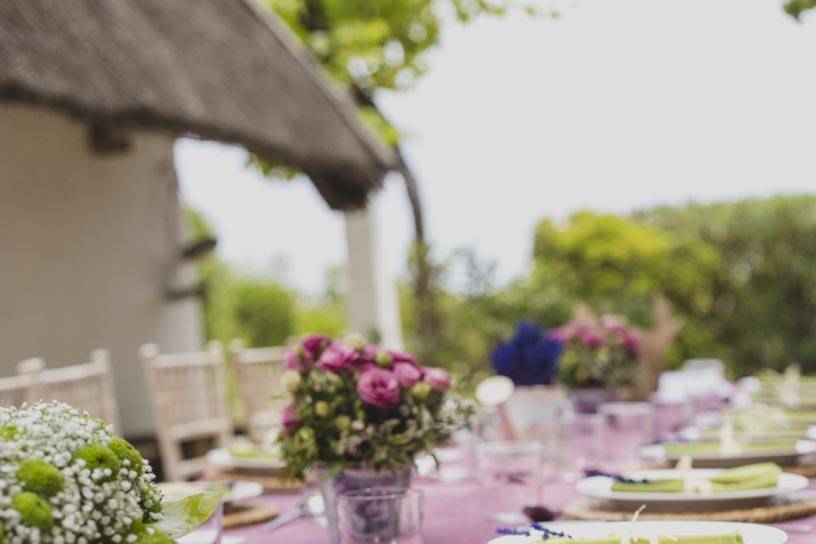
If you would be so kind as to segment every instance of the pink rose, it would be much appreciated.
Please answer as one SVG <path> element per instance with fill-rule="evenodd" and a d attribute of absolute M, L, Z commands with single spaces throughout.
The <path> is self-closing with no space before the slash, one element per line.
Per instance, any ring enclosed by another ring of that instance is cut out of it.
<path fill-rule="evenodd" d="M 420 366 L 416 359 L 412 355 L 404 353 L 393 351 L 389 351 L 393 363 L 409 363 L 416 367 Z"/>
<path fill-rule="evenodd" d="M 404 389 L 409 389 L 416 383 L 422 379 L 422 373 L 418 367 L 411 363 L 402 361 L 393 363 L 393 372 L 397 379 L 400 385 Z"/>
<path fill-rule="evenodd" d="M 357 354 L 355 350 L 345 345 L 338 342 L 332 342 L 325 349 L 317 362 L 318 368 L 331 372 L 338 373 L 351 367 L 353 362 L 357 358 Z"/>
<path fill-rule="evenodd" d="M 582 343 L 586 346 L 590 348 L 597 348 L 601 346 L 602 342 L 602 338 L 597 334 L 593 331 L 589 329 L 584 329 L 579 332 L 579 337 Z"/>
<path fill-rule="evenodd" d="M 327 336 L 318 334 L 316 335 L 312 335 L 307 337 L 302 340 L 301 344 L 308 360 L 313 361 L 317 359 L 326 345 L 329 344 L 330 340 Z"/>
<path fill-rule="evenodd" d="M 284 410 L 282 417 L 282 424 L 284 429 L 287 433 L 291 433 L 291 432 L 298 423 L 295 417 L 294 412 L 294 405 L 289 404 Z"/>
<path fill-rule="evenodd" d="M 289 370 L 293 370 L 298 372 L 302 372 L 306 369 L 306 365 L 304 363 L 300 354 L 301 348 L 299 346 L 295 348 L 288 351 L 284 359 L 283 364 L 284 368 Z"/>
<path fill-rule="evenodd" d="M 362 399 L 366 403 L 380 408 L 387 409 L 397 405 L 400 401 L 400 385 L 394 373 L 388 370 L 375 366 L 371 366 L 362 372 L 357 383 L 357 391 Z"/>
<path fill-rule="evenodd" d="M 424 380 L 427 383 L 436 391 L 443 392 L 449 388 L 451 384 L 451 378 L 447 371 L 440 368 L 426 368 Z"/>
<path fill-rule="evenodd" d="M 630 355 L 636 359 L 638 359 L 640 355 L 640 349 L 639 342 L 638 338 L 636 334 L 630 331 L 626 330 L 623 335 L 622 345 L 630 354 Z"/>
<path fill-rule="evenodd" d="M 568 343 L 574 336 L 576 332 L 576 327 L 572 324 L 568 324 L 561 327 L 555 329 L 551 329 L 548 333 L 548 337 L 549 339 L 558 341 L 562 343 Z"/>
<path fill-rule="evenodd" d="M 376 361 L 377 355 L 380 351 L 378 347 L 373 345 L 365 345 L 359 352 L 359 357 L 356 363 L 363 369 L 364 369 L 371 365 L 375 365 Z"/>

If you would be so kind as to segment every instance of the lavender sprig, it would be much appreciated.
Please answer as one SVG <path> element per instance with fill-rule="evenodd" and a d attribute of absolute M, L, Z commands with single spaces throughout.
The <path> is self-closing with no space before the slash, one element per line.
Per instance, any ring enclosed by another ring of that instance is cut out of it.
<path fill-rule="evenodd" d="M 643 484 L 650 483 L 650 480 L 645 478 L 641 479 L 635 479 L 627 477 L 619 473 L 613 473 L 592 469 L 585 470 L 585 476 L 590 477 L 601 476 L 610 478 L 620 483 L 633 484 Z"/>
<path fill-rule="evenodd" d="M 530 531 L 525 529 L 501 528 L 496 529 L 497 534 L 505 536 L 530 536 Z"/>
<path fill-rule="evenodd" d="M 549 529 L 537 522 L 532 524 L 532 528 L 543 533 L 543 541 L 553 537 L 558 538 L 565 538 L 572 539 L 573 537 L 563 532 Z"/>

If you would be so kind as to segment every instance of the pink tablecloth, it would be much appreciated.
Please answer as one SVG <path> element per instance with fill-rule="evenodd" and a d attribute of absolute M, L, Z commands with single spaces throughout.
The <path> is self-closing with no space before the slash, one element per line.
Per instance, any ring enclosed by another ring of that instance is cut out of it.
<path fill-rule="evenodd" d="M 477 483 L 471 481 L 455 484 L 445 484 L 419 480 L 415 484 L 425 492 L 425 517 L 423 532 L 426 544 L 484 544 L 494 537 L 497 525 L 485 521 L 483 508 L 480 500 L 482 493 Z M 247 544 L 274 543 L 297 544 L 324 544 L 329 540 L 327 531 L 312 520 L 303 519 L 270 533 L 261 533 L 257 526 L 227 531 L 227 535 L 244 536 Z M 556 483 L 545 487 L 542 504 L 552 509 L 559 509 L 577 496 L 571 485 Z M 814 532 L 807 534 L 791 533 L 789 544 L 803 544 L 816 543 L 816 516 L 792 522 L 788 525 L 799 527 L 813 525 Z M 284 511 L 295 507 L 304 497 L 296 495 L 271 495 L 267 497 Z M 779 527 L 784 529 L 785 525 L 780 523 Z"/>

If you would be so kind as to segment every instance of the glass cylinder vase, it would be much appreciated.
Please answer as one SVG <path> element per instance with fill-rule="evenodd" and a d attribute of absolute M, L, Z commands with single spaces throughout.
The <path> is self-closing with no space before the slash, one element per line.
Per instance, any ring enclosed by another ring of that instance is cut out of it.
<path fill-rule="evenodd" d="M 342 493 L 369 488 L 385 488 L 406 489 L 410 487 L 411 475 L 411 467 L 398 472 L 376 471 L 372 469 L 358 468 L 348 468 L 338 475 L 331 477 L 324 473 L 320 479 L 320 489 L 324 500 L 330 538 L 329 544 L 341 544 L 337 503 L 338 496 Z"/>

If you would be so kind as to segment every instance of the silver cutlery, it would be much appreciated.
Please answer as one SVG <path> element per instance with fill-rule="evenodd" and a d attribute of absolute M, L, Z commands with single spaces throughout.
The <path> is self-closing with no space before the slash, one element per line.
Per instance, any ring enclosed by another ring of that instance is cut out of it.
<path fill-rule="evenodd" d="M 262 532 L 269 532 L 284 526 L 303 517 L 311 517 L 313 518 L 321 516 L 325 513 L 325 507 L 323 499 L 320 494 L 316 494 L 309 497 L 294 509 L 282 514 L 261 528 Z"/>

